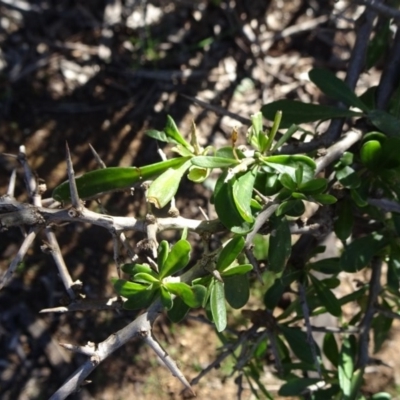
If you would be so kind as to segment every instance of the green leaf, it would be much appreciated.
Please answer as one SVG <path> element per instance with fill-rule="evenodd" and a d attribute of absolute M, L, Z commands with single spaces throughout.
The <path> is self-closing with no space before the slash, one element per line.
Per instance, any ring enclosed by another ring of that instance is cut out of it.
<path fill-rule="evenodd" d="M 161 302 L 165 309 L 169 310 L 172 308 L 173 304 L 173 302 L 171 294 L 164 286 L 160 286 Z"/>
<path fill-rule="evenodd" d="M 210 156 L 196 156 L 191 159 L 191 163 L 196 166 L 204 168 L 228 168 L 236 165 L 240 163 L 239 162 L 234 158 L 231 159 L 222 157 Z"/>
<path fill-rule="evenodd" d="M 215 153 L 215 157 L 219 157 L 226 158 L 232 160 L 232 159 L 236 159 L 235 154 L 233 150 L 232 146 L 227 146 L 219 148 L 218 148 Z M 235 150 L 237 155 L 239 159 L 241 159 L 245 158 L 245 157 L 242 151 L 236 148 Z"/>
<path fill-rule="evenodd" d="M 150 130 L 145 132 L 146 135 L 154 139 L 164 142 L 176 144 L 180 144 L 174 138 L 167 136 L 165 132 L 163 131 L 154 130 Z"/>
<path fill-rule="evenodd" d="M 297 396 L 301 395 L 305 391 L 306 391 L 308 387 L 316 384 L 321 381 L 321 379 L 315 378 L 295 378 L 291 377 L 287 382 L 282 385 L 278 392 L 278 396 Z"/>
<path fill-rule="evenodd" d="M 189 143 L 187 143 L 180 133 L 174 121 L 170 115 L 167 116 L 167 121 L 166 125 L 164 129 L 166 136 L 185 147 L 191 150 L 191 147 Z"/>
<path fill-rule="evenodd" d="M 319 299 L 321 303 L 326 309 L 328 312 L 334 316 L 339 317 L 342 313 L 340 304 L 335 296 L 324 284 L 324 283 L 316 278 L 311 274 L 309 276 L 312 282 L 314 288 Z"/>
<path fill-rule="evenodd" d="M 339 351 L 338 347 L 337 342 L 334 335 L 329 332 L 325 334 L 323 342 L 323 352 L 324 354 L 334 367 L 337 367 L 339 362 Z"/>
<path fill-rule="evenodd" d="M 270 236 L 269 244 L 268 263 L 268 269 L 274 272 L 282 272 L 284 269 L 291 253 L 291 236 L 288 221 L 284 218 L 273 217 L 270 219 L 272 230 Z"/>
<path fill-rule="evenodd" d="M 158 271 L 161 271 L 168 257 L 169 251 L 169 244 L 166 240 L 162 240 L 159 244 L 157 251 L 158 251 L 157 257 L 157 261 Z"/>
<path fill-rule="evenodd" d="M 343 340 L 342 347 L 339 358 L 338 374 L 340 387 L 342 390 L 344 395 L 347 399 L 350 396 L 352 388 L 352 379 L 354 372 L 355 367 L 356 349 L 356 344 L 354 336 L 349 336 L 351 337 L 347 337 Z"/>
<path fill-rule="evenodd" d="M 201 306 L 206 295 L 206 288 L 201 285 L 196 285 L 192 287 L 187 284 L 183 282 L 168 282 L 163 285 L 169 290 L 169 291 L 179 297 L 183 300 L 185 304 L 192 308 L 197 308 Z"/>
<path fill-rule="evenodd" d="M 226 277 L 234 275 L 243 275 L 249 272 L 253 269 L 253 266 L 250 264 L 242 264 L 240 265 L 233 265 L 223 270 L 222 277 Z"/>
<path fill-rule="evenodd" d="M 386 392 L 380 392 L 373 395 L 372 394 L 371 400 L 391 400 L 392 398 L 391 394 L 390 394 Z"/>
<path fill-rule="evenodd" d="M 375 233 L 356 239 L 346 246 L 341 258 L 341 264 L 344 271 L 349 272 L 356 272 L 369 265 L 374 255 L 375 255 L 386 246 L 388 242 L 388 238 L 383 235 Z"/>
<path fill-rule="evenodd" d="M 250 223 L 254 221 L 254 218 L 251 211 L 251 206 L 250 206 L 253 193 L 253 190 L 256 174 L 255 170 L 251 170 L 239 176 L 234 180 L 233 187 L 233 191 L 232 191 L 234 202 L 239 213 L 243 219 L 245 221 Z"/>
<path fill-rule="evenodd" d="M 305 211 L 305 207 L 303 201 L 298 199 L 294 199 L 296 200 L 290 200 L 282 202 L 278 208 L 276 212 L 277 217 L 278 216 L 285 215 L 297 217 L 302 215 Z"/>
<path fill-rule="evenodd" d="M 292 167 L 296 169 L 301 165 L 309 169 L 314 170 L 316 169 L 316 164 L 314 160 L 307 156 L 301 155 L 276 155 L 272 156 L 264 157 L 261 160 L 269 164 L 275 164 L 279 164 Z M 280 170 L 278 171 L 284 173 L 286 170 Z M 279 166 L 275 165 L 272 167 L 277 168 Z"/>
<path fill-rule="evenodd" d="M 326 190 L 327 186 L 327 179 L 323 178 L 317 178 L 311 180 L 307 182 L 302 183 L 297 190 L 303 193 L 311 195 L 320 193 Z"/>
<path fill-rule="evenodd" d="M 80 177 L 76 178 L 76 185 L 80 199 L 85 199 L 101 195 L 106 192 L 129 188 L 139 182 L 153 178 L 163 173 L 170 168 L 178 168 L 188 161 L 189 157 L 183 158 L 181 157 L 141 167 L 113 167 L 100 169 L 86 173 Z M 53 190 L 52 197 L 58 201 L 65 201 L 70 200 L 69 180 L 61 184 Z"/>
<path fill-rule="evenodd" d="M 400 137 L 400 119 L 399 119 L 384 111 L 380 110 L 373 110 L 368 113 L 368 117 L 374 126 L 389 136 L 396 137 Z"/>
<path fill-rule="evenodd" d="M 140 273 L 135 274 L 134 279 L 135 282 L 142 283 L 146 284 L 159 283 L 159 279 L 150 274 L 144 272 L 140 272 Z"/>
<path fill-rule="evenodd" d="M 341 270 L 340 258 L 327 258 L 308 264 L 308 267 L 313 270 L 321 272 L 325 274 L 338 274 Z"/>
<path fill-rule="evenodd" d="M 358 207 L 363 208 L 361 207 L 365 207 L 369 204 L 368 203 L 364 194 L 361 190 L 357 189 L 351 189 L 350 191 L 351 197 Z"/>
<path fill-rule="evenodd" d="M 141 309 L 146 308 L 152 303 L 155 297 L 158 290 L 157 290 L 150 288 L 149 289 L 140 291 L 133 294 L 129 296 L 127 301 L 123 303 L 123 307 L 124 309 L 133 310 L 137 310 Z"/>
<path fill-rule="evenodd" d="M 354 219 L 352 205 L 351 201 L 347 198 L 345 198 L 339 202 L 338 202 L 336 210 L 336 219 L 334 222 L 334 229 L 335 233 L 339 239 L 343 242 L 345 242 L 352 232 L 353 228 Z"/>
<path fill-rule="evenodd" d="M 184 302 L 180 297 L 178 297 L 174 299 L 172 308 L 167 312 L 168 317 L 172 322 L 177 323 L 184 319 L 190 309 L 190 307 L 186 304 Z"/>
<path fill-rule="evenodd" d="M 233 232 L 244 234 L 250 231 L 251 227 L 241 216 L 237 208 L 233 198 L 233 186 L 235 178 L 232 179 L 227 182 L 224 182 L 227 173 L 222 173 L 218 179 L 214 191 L 214 204 L 219 219 L 225 227 Z"/>
<path fill-rule="evenodd" d="M 361 182 L 359 177 L 357 174 L 354 169 L 349 166 L 344 166 L 346 167 L 341 168 L 336 171 L 336 177 L 343 186 L 347 188 L 357 188 L 359 187 Z"/>
<path fill-rule="evenodd" d="M 335 76 L 331 71 L 325 69 L 317 68 L 313 68 L 309 73 L 309 77 L 312 82 L 325 94 L 333 99 L 338 100 L 342 102 L 348 106 L 356 107 L 366 112 L 368 111 L 368 108 L 357 96 L 346 83 Z"/>
<path fill-rule="evenodd" d="M 117 293 L 122 296 L 127 298 L 139 292 L 146 290 L 148 287 L 148 285 L 144 285 L 137 283 L 136 283 L 121 279 L 112 279 L 112 282 Z"/>
<path fill-rule="evenodd" d="M 329 194 L 316 194 L 312 195 L 313 200 L 321 204 L 329 205 L 337 202 L 337 198 Z"/>
<path fill-rule="evenodd" d="M 373 334 L 373 338 L 374 346 L 373 353 L 377 353 L 381 348 L 384 342 L 388 339 L 392 325 L 394 319 L 388 318 L 381 314 L 378 314 L 373 320 L 372 324 Z M 392 311 L 390 307 L 387 303 L 384 303 L 384 308 L 388 310 L 389 312 Z"/>
<path fill-rule="evenodd" d="M 152 275 L 157 278 L 157 274 L 151 269 L 149 265 L 145 264 L 129 263 L 128 264 L 124 264 L 121 269 L 125 273 L 130 275 L 134 275 L 141 272 L 147 273 Z"/>
<path fill-rule="evenodd" d="M 189 180 L 198 183 L 204 182 L 205 178 L 206 180 L 210 174 L 211 170 L 212 169 L 203 168 L 193 166 L 189 168 L 189 172 L 187 176 Z"/>
<path fill-rule="evenodd" d="M 288 173 L 284 173 L 280 175 L 280 180 L 283 186 L 292 192 L 297 190 L 297 185 L 296 183 L 291 177 Z"/>
<path fill-rule="evenodd" d="M 292 124 L 286 131 L 282 136 L 275 144 L 272 148 L 271 151 L 271 153 L 273 153 L 280 147 L 285 143 L 300 129 L 298 125 Z"/>
<path fill-rule="evenodd" d="M 224 282 L 225 296 L 226 300 L 230 306 L 236 309 L 242 308 L 246 304 L 249 299 L 250 294 L 249 285 L 249 281 L 247 277 L 242 275 L 234 275 L 230 276 L 224 277 Z"/>
<path fill-rule="evenodd" d="M 226 328 L 227 322 L 225 301 L 224 286 L 220 281 L 214 279 L 212 282 L 210 298 L 210 303 L 212 316 L 217 330 L 218 332 L 222 332 Z"/>
<path fill-rule="evenodd" d="M 264 299 L 264 303 L 266 307 L 268 310 L 272 310 L 276 307 L 280 300 L 281 299 L 286 287 L 286 284 L 284 284 L 283 280 L 279 278 L 277 278 L 271 287 L 265 292 Z"/>
<path fill-rule="evenodd" d="M 293 124 L 299 124 L 337 118 L 342 118 L 359 117 L 363 114 L 347 110 L 345 110 L 334 107 L 316 104 L 304 103 L 298 101 L 288 100 L 279 100 L 265 105 L 261 109 L 263 115 L 266 119 L 273 120 L 277 111 L 281 110 L 283 114 L 281 124 L 280 123 L 281 128 L 289 127 Z"/>
<path fill-rule="evenodd" d="M 266 139 L 263 133 L 262 116 L 261 112 L 257 112 L 257 113 L 251 116 L 251 125 L 247 132 L 247 140 L 249 144 L 257 150 L 263 152 L 263 148 L 266 143 Z"/>
<path fill-rule="evenodd" d="M 232 239 L 227 242 L 221 251 L 216 264 L 216 269 L 221 272 L 228 268 L 236 259 L 241 253 L 244 247 L 245 243 L 245 239 L 241 236 L 236 235 Z"/>
<path fill-rule="evenodd" d="M 170 276 L 176 273 L 186 267 L 189 262 L 190 258 L 191 244 L 186 240 L 178 240 L 172 247 L 165 262 L 160 270 L 160 279 Z"/>
<path fill-rule="evenodd" d="M 307 341 L 307 337 L 306 333 L 297 328 L 293 328 L 283 325 L 279 325 L 279 327 L 289 345 L 293 352 L 300 360 L 312 365 L 314 364 L 314 361 L 312 353 Z M 318 348 L 316 345 L 317 350 L 318 352 Z"/>
<path fill-rule="evenodd" d="M 147 198 L 148 202 L 152 203 L 158 208 L 163 208 L 172 198 L 176 193 L 183 176 L 190 166 L 190 161 L 184 162 L 184 164 L 177 168 L 171 168 L 166 171 L 160 175 L 157 179 L 152 182 L 147 192 Z"/>

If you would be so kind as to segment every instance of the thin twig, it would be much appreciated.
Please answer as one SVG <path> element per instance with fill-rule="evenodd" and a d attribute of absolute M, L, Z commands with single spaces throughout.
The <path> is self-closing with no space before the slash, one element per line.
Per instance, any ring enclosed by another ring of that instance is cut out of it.
<path fill-rule="evenodd" d="M 75 212 L 79 215 L 82 209 L 82 205 L 80 200 L 77 188 L 75 179 L 75 175 L 72 162 L 68 144 L 66 142 L 66 154 L 67 170 L 68 174 L 70 191 L 72 207 L 77 211 Z"/>
<path fill-rule="evenodd" d="M 72 374 L 60 388 L 51 396 L 50 400 L 63 400 L 78 389 L 83 383 L 88 375 L 103 361 L 111 354 L 127 342 L 133 338 L 142 338 L 146 333 L 151 331 L 152 324 L 159 314 L 162 308 L 161 303 L 157 302 L 150 306 L 148 311 L 141 315 L 132 322 L 120 330 L 112 334 L 102 342 L 97 344 L 96 348 L 92 356 Z"/>
<path fill-rule="evenodd" d="M 149 345 L 175 377 L 177 377 L 182 383 L 190 392 L 194 396 L 196 396 L 190 384 L 187 380 L 174 361 L 169 355 L 162 347 L 159 343 L 152 335 L 150 331 L 146 331 L 141 334 L 145 343 Z"/>
<path fill-rule="evenodd" d="M 381 199 L 373 199 L 371 198 L 367 200 L 368 204 L 369 204 L 376 207 L 381 209 L 386 212 L 393 212 L 400 213 L 400 205 L 399 203 L 392 200 L 383 198 Z"/>
<path fill-rule="evenodd" d="M 361 139 L 362 135 L 360 131 L 352 130 L 347 133 L 342 139 L 328 148 L 325 155 L 316 160 L 317 167 L 315 173 L 316 175 L 322 171 L 329 165 L 334 161 L 341 157 L 346 150 L 347 150 L 358 141 Z"/>
<path fill-rule="evenodd" d="M 49 245 L 48 249 L 54 260 L 58 269 L 60 277 L 67 292 L 69 296 L 72 300 L 76 298 L 75 291 L 74 293 L 73 286 L 80 284 L 77 282 L 73 282 L 66 265 L 63 257 L 56 237 L 54 233 L 49 226 L 45 229 L 46 235 Z"/>
<path fill-rule="evenodd" d="M 74 301 L 67 306 L 62 306 L 44 309 L 40 310 L 40 313 L 61 313 L 81 311 L 90 311 L 97 310 L 95 311 L 106 310 L 117 310 L 122 309 L 123 302 L 120 297 L 114 297 L 107 299 L 87 299 L 85 298 Z"/>
<path fill-rule="evenodd" d="M 24 239 L 24 240 L 19 249 L 17 253 L 14 257 L 8 269 L 3 275 L 0 280 L 0 290 L 9 282 L 12 276 L 19 265 L 22 261 L 26 253 L 29 249 L 33 242 L 38 232 L 41 228 L 32 228 Z"/>
<path fill-rule="evenodd" d="M 7 196 L 9 196 L 11 198 L 15 197 L 14 196 L 16 180 L 16 170 L 14 169 L 11 174 L 9 183 L 7 191 Z"/>
<path fill-rule="evenodd" d="M 378 305 L 375 305 L 375 311 L 383 315 L 388 318 L 400 320 L 400 314 L 394 312 L 384 308 Z"/>
<path fill-rule="evenodd" d="M 250 337 L 256 333 L 258 327 L 254 326 L 242 334 L 236 342 L 232 343 L 228 346 L 226 348 L 217 358 L 199 373 L 196 377 L 191 380 L 190 384 L 193 385 L 197 384 L 207 373 L 213 369 L 218 367 L 222 362 L 226 358 L 234 353 L 238 347 L 247 341 Z"/>
<path fill-rule="evenodd" d="M 371 9 L 380 14 L 388 18 L 394 18 L 398 20 L 400 20 L 400 11 L 394 8 L 379 2 L 375 0 L 356 0 L 355 2 L 361 5 L 365 5 L 366 7 Z"/>

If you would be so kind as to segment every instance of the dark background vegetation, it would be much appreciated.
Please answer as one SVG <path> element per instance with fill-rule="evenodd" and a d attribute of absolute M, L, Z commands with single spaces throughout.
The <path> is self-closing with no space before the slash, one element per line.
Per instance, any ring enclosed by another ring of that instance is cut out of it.
<path fill-rule="evenodd" d="M 171 114 L 182 131 L 188 133 L 191 120 L 195 121 L 201 133 L 202 143 L 220 144 L 227 140 L 233 126 L 238 126 L 243 143 L 245 130 L 238 122 L 200 107 L 181 95 L 191 96 L 248 118 L 266 102 L 283 98 L 320 102 L 319 94 L 307 80 L 307 73 L 312 67 L 323 66 L 343 76 L 354 40 L 354 25 L 361 8 L 348 1 L 298 0 L 291 1 L 243 0 L 190 0 L 28 1 L 0 1 L 0 153 L 0 183 L 4 194 L 12 170 L 18 166 L 16 159 L 5 154 L 17 154 L 19 146 L 25 145 L 29 161 L 39 177 L 45 181 L 49 191 L 66 178 L 65 143 L 70 145 L 76 174 L 97 168 L 89 147 L 90 142 L 108 166 L 139 166 L 158 159 L 156 141 L 143 136 L 147 128 L 163 128 L 167 114 Z M 11 284 L 0 293 L 0 397 L 4 399 L 44 399 L 53 393 L 82 361 L 82 357 L 69 355 L 58 346 L 58 342 L 83 344 L 87 341 L 102 340 L 132 319 L 134 314 L 113 312 L 39 315 L 40 309 L 57 306 L 65 295 L 52 259 L 40 251 L 41 241 L 37 240 Z M 155 399 L 182 398 L 181 387 L 150 351 L 135 342 L 119 350 L 90 376 L 93 382 L 76 395 L 76 399 Z M 74 279 L 81 279 L 87 297 L 104 297 L 113 295 L 109 277 L 115 275 L 110 237 L 98 227 L 70 225 L 56 230 L 64 257 Z M 159 318 L 155 329 L 160 340 L 169 346 L 169 352 L 176 355 L 183 370 L 191 379 L 212 360 L 219 344 L 209 326 L 190 320 L 181 326 L 171 327 L 165 318 Z M 226 378 L 232 366 L 226 365 L 204 378 L 196 388 L 199 398 L 233 397 L 236 389 L 233 379 Z M 208 209 L 209 190 L 201 186 L 185 185 L 179 192 L 178 207 L 184 217 L 201 218 L 199 206 Z M 103 198 L 103 205 L 111 215 L 144 215 L 141 192 L 132 196 L 117 194 Z M 4 272 L 21 242 L 21 231 L 14 229 L 0 234 L 0 267 Z M 359 91 L 377 82 L 379 71 L 372 70 L 360 79 Z M 395 380 L 396 370 L 388 369 L 374 376 L 384 387 Z M 273 392 L 279 388 L 279 382 L 266 370 L 266 387 Z M 20 200 L 27 199 L 21 179 L 16 191 Z M 141 239 L 140 235 L 130 235 L 132 244 Z"/>

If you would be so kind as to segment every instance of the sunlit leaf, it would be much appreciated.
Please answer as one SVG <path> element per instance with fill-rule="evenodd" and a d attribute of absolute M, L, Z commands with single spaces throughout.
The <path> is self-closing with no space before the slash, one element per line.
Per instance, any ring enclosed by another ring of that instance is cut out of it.
<path fill-rule="evenodd" d="M 217 280 L 214 280 L 211 287 L 210 302 L 211 311 L 212 315 L 216 328 L 218 332 L 222 332 L 226 328 L 227 322 L 225 301 L 224 284 Z"/>
<path fill-rule="evenodd" d="M 173 304 L 171 293 L 163 286 L 160 287 L 161 302 L 165 309 L 169 310 L 172 308 Z"/>
<path fill-rule="evenodd" d="M 124 309 L 133 310 L 137 310 L 141 309 L 146 308 L 152 303 L 155 298 L 156 294 L 159 290 L 152 289 L 149 289 L 138 292 L 137 292 L 129 296 L 126 302 L 124 302 L 123 307 Z"/>
<path fill-rule="evenodd" d="M 204 168 L 226 168 L 234 166 L 240 163 L 239 162 L 234 158 L 231 159 L 222 157 L 210 156 L 196 156 L 191 159 L 191 163 L 196 166 Z"/>
<path fill-rule="evenodd" d="M 251 201 L 253 193 L 253 188 L 255 180 L 256 174 L 255 170 L 250 170 L 236 178 L 233 185 L 233 196 L 234 202 L 238 211 L 241 216 L 245 221 L 250 223 L 254 221 L 254 218 L 251 212 Z"/>
<path fill-rule="evenodd" d="M 187 284 L 183 282 L 168 282 L 163 285 L 170 291 L 170 292 L 181 298 L 188 306 L 192 308 L 196 308 L 201 306 L 206 295 L 206 288 L 201 285 L 196 285 L 192 287 Z"/>
<path fill-rule="evenodd" d="M 353 375 L 355 367 L 356 351 L 356 345 L 354 336 L 348 336 L 350 337 L 345 337 L 342 343 L 342 347 L 340 352 L 339 361 L 338 371 L 339 383 L 344 395 L 349 396 L 351 392 L 351 382 Z"/>
<path fill-rule="evenodd" d="M 224 182 L 226 174 L 222 174 L 218 179 L 217 183 L 214 190 L 214 204 L 219 219 L 225 227 L 233 232 L 244 234 L 250 231 L 251 227 L 242 217 L 237 209 L 236 205 L 233 198 L 233 186 L 235 178 L 232 179 L 227 182 Z"/>
<path fill-rule="evenodd" d="M 203 168 L 194 166 L 189 168 L 189 172 L 187 176 L 189 180 L 194 181 L 192 182 L 200 183 L 204 181 L 209 175 L 211 171 L 211 169 Z"/>
<path fill-rule="evenodd" d="M 189 149 L 191 149 L 191 147 L 182 136 L 179 131 L 175 123 L 175 122 L 169 114 L 167 117 L 167 121 L 166 125 L 164 129 L 166 136 L 170 138 L 176 142 Z"/>
<path fill-rule="evenodd" d="M 171 168 L 163 173 L 156 179 L 152 182 L 147 192 L 147 198 L 149 202 L 154 204 L 158 208 L 163 208 L 172 198 L 176 193 L 183 176 L 190 166 L 190 160 L 185 163 L 177 168 Z"/>
<path fill-rule="evenodd" d="M 113 284 L 115 289 L 118 294 L 124 297 L 129 297 L 137 293 L 138 292 L 146 290 L 149 286 L 121 279 L 112 279 Z"/>
<path fill-rule="evenodd" d="M 241 236 L 236 235 L 223 247 L 216 264 L 216 269 L 221 272 L 222 272 L 232 264 L 243 250 L 245 242 L 245 239 Z"/>
<path fill-rule="evenodd" d="M 190 259 L 190 255 L 191 247 L 190 243 L 186 240 L 180 240 L 174 244 L 171 249 L 166 260 L 163 265 L 160 269 L 160 279 L 174 274 L 186 267 Z"/>
<path fill-rule="evenodd" d="M 253 269 L 253 266 L 250 264 L 243 264 L 239 265 L 234 265 L 229 267 L 225 269 L 221 275 L 223 276 L 221 277 L 226 277 L 234 275 L 243 275 L 249 272 Z"/>
<path fill-rule="evenodd" d="M 129 188 L 139 182 L 153 178 L 163 173 L 170 168 L 178 168 L 184 164 L 189 158 L 183 158 L 181 157 L 141 167 L 113 167 L 100 169 L 86 173 L 80 177 L 76 178 L 76 184 L 79 196 L 82 199 L 90 198 L 111 191 Z M 58 201 L 66 201 L 70 199 L 69 181 L 65 181 L 53 190 L 52 197 Z"/>
<path fill-rule="evenodd" d="M 136 274 L 135 273 L 134 280 L 135 282 L 147 284 L 159 283 L 159 279 L 151 274 L 145 272 L 141 272 Z"/>
<path fill-rule="evenodd" d="M 158 271 L 161 271 L 168 257 L 169 249 L 169 244 L 166 240 L 162 240 L 159 244 L 157 251 L 157 261 Z"/>

